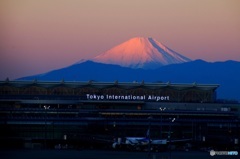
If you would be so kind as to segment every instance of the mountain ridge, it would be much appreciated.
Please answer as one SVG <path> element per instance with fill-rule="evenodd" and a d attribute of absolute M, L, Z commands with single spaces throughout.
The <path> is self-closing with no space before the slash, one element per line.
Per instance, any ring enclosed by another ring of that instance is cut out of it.
<path fill-rule="evenodd" d="M 217 91 L 220 95 L 219 98 L 231 98 L 240 100 L 240 97 L 237 91 L 240 90 L 240 62 L 230 60 L 222 62 L 209 62 L 199 59 L 193 61 L 182 55 L 174 51 L 152 38 L 147 38 L 137 37 L 124 42 L 101 54 L 91 59 L 87 60 L 83 59 L 77 63 L 63 68 L 58 69 L 42 74 L 25 77 L 16 80 L 34 80 L 57 81 L 87 81 L 92 80 L 102 82 L 111 82 L 115 81 L 124 82 L 140 81 L 153 82 L 160 81 L 176 83 L 192 83 L 215 84 L 221 84 Z"/>
<path fill-rule="evenodd" d="M 76 64 L 60 69 L 51 71 L 43 74 L 33 76 L 23 77 L 16 80 L 27 80 L 50 81 L 88 81 L 92 80 L 102 82 L 112 82 L 116 81 L 123 82 L 143 81 L 148 82 L 156 82 L 158 81 L 174 83 L 187 83 L 216 84 L 220 84 L 220 86 L 217 90 L 218 98 L 225 99 L 236 99 L 240 101 L 240 97 L 238 91 L 240 88 L 240 62 L 235 61 L 213 62 L 207 62 L 203 60 L 196 60 L 188 62 L 178 64 L 174 64 L 161 67 L 157 69 L 150 70 L 142 69 L 135 69 L 123 67 L 117 65 L 97 63 L 89 60 L 82 63 Z"/>

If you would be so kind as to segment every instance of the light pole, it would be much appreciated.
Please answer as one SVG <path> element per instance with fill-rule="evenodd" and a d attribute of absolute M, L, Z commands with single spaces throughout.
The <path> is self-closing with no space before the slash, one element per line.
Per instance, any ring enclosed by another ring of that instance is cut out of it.
<path fill-rule="evenodd" d="M 46 126 L 46 120 L 47 110 L 51 107 L 49 106 L 44 105 L 45 113 L 45 118 L 44 116 L 45 122 L 45 131 L 44 144 L 46 150 L 46 129 L 47 131 Z"/>
<path fill-rule="evenodd" d="M 175 120 L 177 118 L 168 118 L 170 119 L 169 128 L 169 136 L 168 134 L 169 142 L 169 159 L 171 159 L 171 125 Z"/>
<path fill-rule="evenodd" d="M 151 158 L 150 154 L 151 155 L 150 153 L 151 149 L 150 141 L 151 143 L 150 134 L 151 122 L 152 116 L 149 116 L 148 119 L 149 124 L 147 133 L 148 141 L 148 158 L 150 159 Z"/>
<path fill-rule="evenodd" d="M 160 135 L 160 139 L 162 139 L 162 112 L 166 110 L 166 107 L 162 107 L 164 108 L 160 107 L 159 109 L 161 113 L 160 112 L 161 121 L 160 125 L 161 123 L 160 127 L 161 125 Z"/>

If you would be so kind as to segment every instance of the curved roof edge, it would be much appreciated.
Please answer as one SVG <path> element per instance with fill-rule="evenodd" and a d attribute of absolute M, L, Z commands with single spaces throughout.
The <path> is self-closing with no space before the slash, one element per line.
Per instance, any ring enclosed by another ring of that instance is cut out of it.
<path fill-rule="evenodd" d="M 126 87 L 143 87 L 147 88 L 156 87 L 162 88 L 163 87 L 167 87 L 177 89 L 195 88 L 200 89 L 207 90 L 211 89 L 214 90 L 216 89 L 221 85 L 217 84 L 202 84 L 194 82 L 192 83 L 184 83 L 158 82 L 143 82 L 145 81 L 137 82 L 136 81 L 130 82 L 121 82 L 117 81 L 109 82 L 97 82 L 92 80 L 88 81 L 63 81 L 65 80 L 57 81 L 39 81 L 35 80 L 31 81 L 21 81 L 17 80 L 9 81 L 11 80 L 7 80 L 3 81 L 0 81 L 0 86 L 7 86 L 22 87 L 37 86 L 41 87 L 50 88 L 60 86 L 64 86 L 72 88 L 76 88 L 89 86 L 96 87 L 109 87 L 113 86 Z"/>

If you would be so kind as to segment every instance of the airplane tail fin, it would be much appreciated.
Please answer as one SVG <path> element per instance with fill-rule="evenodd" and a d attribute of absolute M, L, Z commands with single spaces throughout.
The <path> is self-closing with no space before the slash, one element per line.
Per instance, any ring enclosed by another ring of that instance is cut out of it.
<path fill-rule="evenodd" d="M 150 138 L 150 129 L 148 129 L 146 134 L 146 138 Z"/>

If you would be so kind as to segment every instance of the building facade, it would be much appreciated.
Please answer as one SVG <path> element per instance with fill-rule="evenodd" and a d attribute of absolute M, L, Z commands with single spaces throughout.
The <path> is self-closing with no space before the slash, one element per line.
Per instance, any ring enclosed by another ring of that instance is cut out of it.
<path fill-rule="evenodd" d="M 37 147 L 53 147 L 59 143 L 76 146 L 96 145 L 95 139 L 112 138 L 128 136 L 144 136 L 146 129 L 151 128 L 151 138 L 169 138 L 176 139 L 189 138 L 193 144 L 199 147 L 206 146 L 219 147 L 227 149 L 239 148 L 240 121 L 239 123 L 240 112 L 238 103 L 221 103 L 217 102 L 216 89 L 220 86 L 216 84 L 200 84 L 148 83 L 141 82 L 125 83 L 121 83 L 117 81 L 111 83 L 97 82 L 92 81 L 84 82 L 68 82 L 62 81 L 58 82 L 22 81 L 0 81 L 0 101 L 1 133 L 2 147 L 28 147 L 32 148 Z"/>

